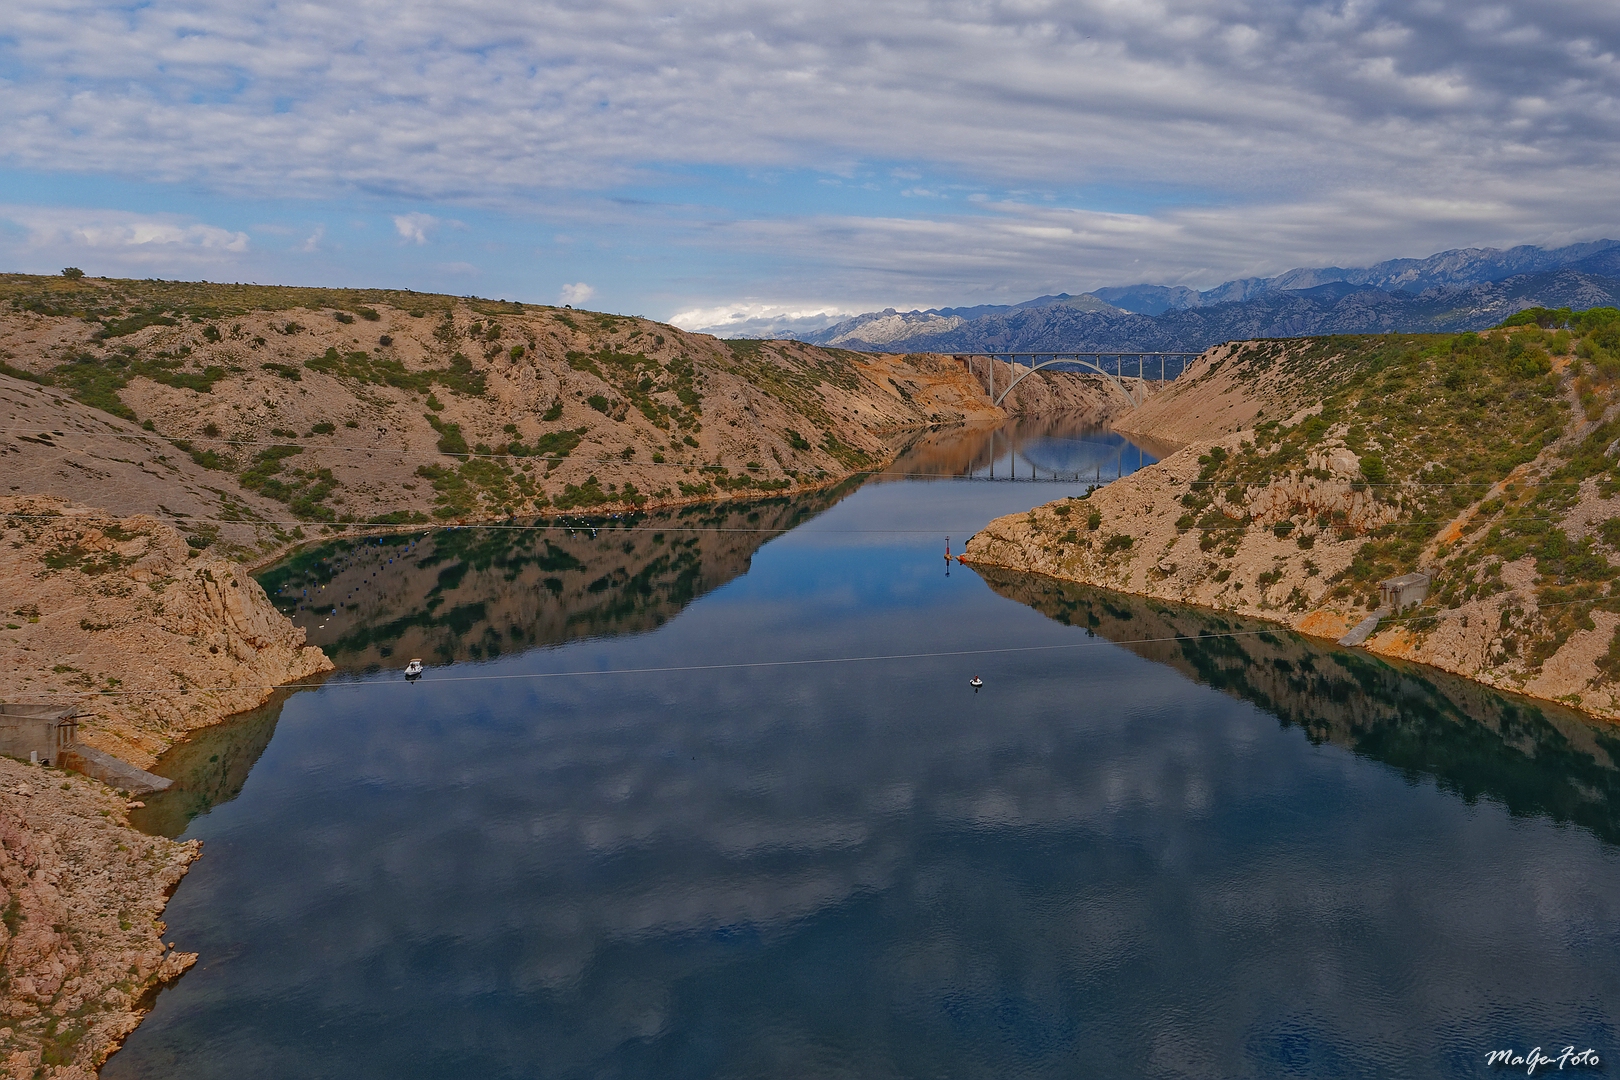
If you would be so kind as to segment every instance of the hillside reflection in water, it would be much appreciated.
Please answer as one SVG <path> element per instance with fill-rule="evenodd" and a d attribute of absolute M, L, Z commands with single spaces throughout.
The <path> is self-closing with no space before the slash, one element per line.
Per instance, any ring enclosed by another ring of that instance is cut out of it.
<path fill-rule="evenodd" d="M 803 523 L 846 496 L 854 483 L 801 496 L 686 508 L 601 519 L 545 520 L 525 525 L 453 528 L 320 545 L 301 552 L 258 577 L 270 597 L 343 670 L 401 669 L 412 656 L 433 664 L 490 659 L 506 653 L 583 638 L 654 630 L 699 596 L 747 572 L 752 556 L 764 542 Z"/>
<path fill-rule="evenodd" d="M 270 598 L 344 671 L 369 673 L 403 668 L 411 656 L 439 665 L 480 660 L 584 638 L 639 633 L 661 626 L 696 598 L 747 572 L 753 555 L 766 541 L 814 517 L 858 486 L 845 484 L 806 495 L 562 523 L 537 522 L 543 529 L 470 527 L 316 544 L 258 575 Z M 169 791 L 149 796 L 131 821 L 146 832 L 177 837 L 196 816 L 236 796 L 271 738 L 288 692 L 280 692 L 268 704 L 193 734 L 166 754 L 154 769 L 176 783 Z"/>
<path fill-rule="evenodd" d="M 673 562 L 615 594 L 660 557 L 616 534 L 593 555 L 554 540 L 479 564 L 451 546 L 387 607 L 325 628 L 354 643 L 338 676 L 242 726 L 238 743 L 190 744 L 165 758 L 197 775 L 192 801 L 164 817 L 170 826 L 216 797 L 184 830 L 208 845 L 165 912 L 170 937 L 203 956 L 105 1067 L 103 1078 L 437 1077 L 1482 1077 L 1491 1048 L 1576 1043 L 1612 1057 L 1620 1045 L 1620 879 L 1613 730 L 1436 676 L 1203 613 L 941 565 L 941 541 L 1086 485 L 899 480 L 863 486 L 791 532 L 722 559 L 689 591 Z M 414 684 L 384 667 L 443 645 L 459 660 Z M 455 636 L 429 619 L 481 602 L 486 616 Z M 509 632 L 540 620 L 533 647 Z M 557 573 L 555 550 L 585 565 Z M 949 465 L 949 446 L 915 447 Z"/>
<path fill-rule="evenodd" d="M 1501 802 L 1514 816 L 1539 816 L 1583 826 L 1610 844 L 1620 843 L 1620 730 L 1554 704 L 1504 695 L 1480 684 L 1430 668 L 1387 661 L 1362 651 L 1332 647 L 1258 621 L 989 568 L 980 574 L 993 589 L 1064 624 L 1081 627 L 1212 688 L 1251 702 L 1314 741 L 1339 746 L 1403 770 L 1410 778 L 1429 777 L 1470 804 L 1483 797 Z"/>

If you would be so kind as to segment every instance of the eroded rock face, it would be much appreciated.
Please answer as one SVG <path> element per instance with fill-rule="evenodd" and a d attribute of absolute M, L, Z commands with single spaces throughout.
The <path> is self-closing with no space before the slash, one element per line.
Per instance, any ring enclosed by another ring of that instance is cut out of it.
<path fill-rule="evenodd" d="M 88 1078 L 134 1029 L 149 1007 L 149 991 L 179 976 L 195 962 L 197 954 L 166 949 L 160 916 L 169 896 L 200 852 L 200 841 L 178 842 L 142 834 L 127 826 L 125 801 L 97 782 L 77 775 L 0 758 L 0 1005 L 0 1063 L 8 1077 Z"/>
<path fill-rule="evenodd" d="M 1267 527 L 1230 532 L 1184 527 L 1186 510 L 1181 500 L 1201 472 L 1198 458 L 1216 445 L 1235 450 L 1239 435 L 1189 446 L 1158 463 L 1098 489 L 1087 499 L 1066 500 L 995 520 L 969 542 L 963 559 L 973 563 L 1031 570 L 1058 578 L 1186 603 L 1287 621 L 1314 608 L 1326 598 L 1328 580 L 1349 564 L 1364 539 L 1341 540 L 1338 533 L 1310 524 L 1281 537 Z M 1344 479 L 1300 479 L 1295 487 L 1246 491 L 1247 512 L 1270 515 L 1262 524 L 1345 505 L 1360 497 Z M 1309 531 L 1314 546 L 1306 553 L 1298 547 L 1298 535 Z M 1214 509 L 1219 515 L 1226 501 L 1218 494 Z"/>
<path fill-rule="evenodd" d="M 1100 488 L 1087 499 L 1065 500 L 992 521 L 967 544 L 962 560 L 1271 620 L 1312 635 L 1337 640 L 1368 613 L 1332 593 L 1330 586 L 1378 526 L 1398 518 L 1393 508 L 1354 488 L 1355 455 L 1341 447 L 1327 447 L 1307 463 L 1317 475 L 1291 474 L 1233 492 L 1236 503 L 1217 493 L 1211 511 L 1231 521 L 1233 529 L 1188 522 L 1181 499 L 1200 472 L 1199 457 L 1219 446 L 1233 453 L 1247 434 L 1191 445 L 1147 468 Z M 1594 611 L 1591 626 L 1575 631 L 1552 655 L 1535 664 L 1526 648 L 1507 648 L 1504 627 L 1518 613 L 1535 612 L 1539 603 L 1536 561 L 1528 556 L 1512 562 L 1487 564 L 1476 571 L 1477 578 L 1495 577 L 1502 587 L 1417 624 L 1387 624 L 1363 644 L 1369 652 L 1421 662 L 1497 688 L 1575 704 L 1593 715 L 1620 719 L 1620 689 L 1602 663 L 1620 627 L 1620 615 Z M 1592 499 L 1580 502 L 1571 516 L 1600 514 Z M 1318 516 L 1333 516 L 1333 528 L 1318 526 Z M 1290 521 L 1284 536 L 1273 527 Z"/>
<path fill-rule="evenodd" d="M 304 644 L 304 633 L 277 612 L 244 568 L 232 562 L 192 551 L 179 531 L 147 515 L 116 518 L 54 497 L 0 497 L 0 662 L 10 674 L 5 692 L 7 700 L 81 706 L 79 740 L 144 768 L 185 733 L 263 703 L 275 687 L 332 669 L 323 653 Z"/>

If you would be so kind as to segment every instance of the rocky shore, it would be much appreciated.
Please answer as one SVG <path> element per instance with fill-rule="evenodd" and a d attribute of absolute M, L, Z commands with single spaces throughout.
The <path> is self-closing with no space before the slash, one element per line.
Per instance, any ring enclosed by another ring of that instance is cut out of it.
<path fill-rule="evenodd" d="M 991 522 L 967 544 L 962 560 L 1272 621 L 1307 634 L 1336 640 L 1372 614 L 1380 617 L 1363 647 L 1380 655 L 1415 661 L 1501 689 L 1570 705 L 1592 715 L 1620 720 L 1620 411 L 1615 384 L 1597 381 L 1565 335 L 1546 351 L 1536 327 L 1483 337 L 1470 335 L 1367 339 L 1353 349 L 1340 342 L 1241 343 L 1207 353 L 1185 382 L 1126 421 L 1201 437 L 1163 460 L 1079 499 L 1064 500 Z M 1416 570 L 1430 583 L 1426 597 L 1403 611 L 1385 609 L 1378 583 Z M 1178 404 L 1178 425 L 1150 425 L 1152 416 Z"/>
<path fill-rule="evenodd" d="M 272 685 L 305 679 L 331 669 L 328 659 L 271 606 L 262 589 L 239 565 L 192 548 L 177 529 L 148 515 L 117 517 L 58 497 L 0 497 L 0 653 L 6 701 L 79 707 L 79 741 L 143 768 L 188 733 L 268 700 Z M 196 955 L 165 947 L 160 912 L 201 846 L 145 835 L 128 826 L 126 797 L 85 776 L 0 757 L 0 1056 L 9 1077 L 88 1077 L 140 1022 L 156 988 L 187 970 Z"/>
<path fill-rule="evenodd" d="M 141 834 L 127 825 L 127 801 L 97 782 L 78 775 L 0 758 L 0 981 L 0 1059 L 8 1077 L 87 1080 L 138 1024 L 158 988 L 184 973 L 197 956 L 165 945 L 162 909 L 201 848 L 197 841 L 183 843 Z"/>
<path fill-rule="evenodd" d="M 9 673 L 5 693 L 11 703 L 79 704 L 79 741 L 144 769 L 189 732 L 265 702 L 274 685 L 299 681 L 331 669 L 330 661 L 272 606 L 260 587 L 239 564 L 192 548 L 175 527 L 143 514 L 120 518 L 55 497 L 0 497 L 0 604 L 4 605 L 4 629 L 0 631 L 0 662 Z"/>

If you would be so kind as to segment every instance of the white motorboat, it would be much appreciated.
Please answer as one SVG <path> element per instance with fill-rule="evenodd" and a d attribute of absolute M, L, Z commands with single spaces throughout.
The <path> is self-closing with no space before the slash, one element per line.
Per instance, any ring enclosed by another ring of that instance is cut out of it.
<path fill-rule="evenodd" d="M 976 691 L 984 685 L 983 681 L 980 677 L 976 676 L 970 680 L 970 684 Z"/>
<path fill-rule="evenodd" d="M 424 666 L 420 659 L 414 658 L 409 661 L 404 670 L 405 677 L 408 679 L 414 679 L 419 677 L 423 674 Z"/>

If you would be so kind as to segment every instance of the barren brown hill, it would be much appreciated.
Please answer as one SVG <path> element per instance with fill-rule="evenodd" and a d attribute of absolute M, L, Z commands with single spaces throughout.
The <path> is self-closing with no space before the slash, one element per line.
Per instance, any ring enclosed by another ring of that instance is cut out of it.
<path fill-rule="evenodd" d="M 220 542 L 235 555 L 261 555 L 324 526 L 355 522 L 463 521 L 547 511 L 595 511 L 814 487 L 890 459 L 897 434 L 937 424 L 994 421 L 1003 416 L 960 364 L 946 357 L 857 354 L 787 342 L 724 342 L 643 319 L 442 296 L 11 276 L 0 276 L 0 389 L 7 414 L 0 444 L 13 494 L 56 494 L 126 512 L 167 510 L 196 519 L 184 529 L 196 543 Z M 1090 404 L 1096 392 L 1065 395 L 1057 380 L 1035 379 L 1024 397 L 1072 407 Z"/>
<path fill-rule="evenodd" d="M 1416 660 L 1501 688 L 1562 701 L 1599 715 L 1620 718 L 1620 347 L 1620 312 L 1597 308 L 1551 330 L 1521 325 L 1481 335 L 1384 336 L 1245 343 L 1210 351 L 1178 387 L 1123 423 L 1146 424 L 1145 414 L 1180 402 L 1183 432 L 1207 439 L 1092 494 L 994 521 L 967 545 L 967 560 L 1265 618 L 1336 639 L 1380 606 L 1379 581 L 1416 571 L 1433 580 L 1425 601 L 1417 609 L 1387 613 L 1365 645 L 1377 653 Z M 1230 418 L 1247 415 L 1257 422 L 1224 436 Z"/>
<path fill-rule="evenodd" d="M 1313 355 L 1311 362 L 1293 361 L 1293 353 L 1273 342 L 1231 342 L 1208 350 L 1192 363 L 1180 378 L 1169 383 L 1139 408 L 1120 416 L 1114 425 L 1119 431 L 1182 444 L 1215 439 L 1250 428 L 1264 419 L 1280 420 L 1321 398 L 1323 378 L 1333 379 L 1334 362 Z"/>

